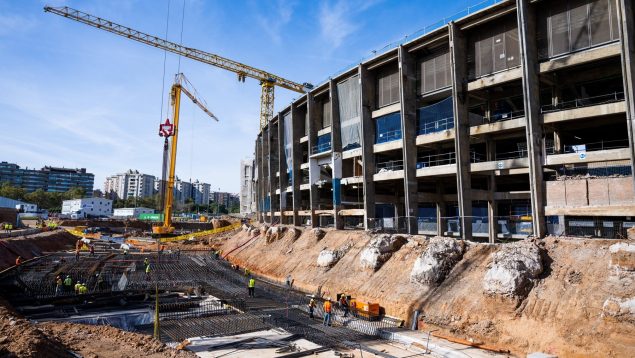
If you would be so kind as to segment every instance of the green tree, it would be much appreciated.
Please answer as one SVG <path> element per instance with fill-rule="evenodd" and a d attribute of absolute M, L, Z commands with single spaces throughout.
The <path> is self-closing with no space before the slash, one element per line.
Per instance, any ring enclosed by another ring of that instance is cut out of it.
<path fill-rule="evenodd" d="M 26 193 L 26 190 L 20 187 L 14 186 L 13 186 L 8 182 L 3 182 L 0 186 L 0 196 L 5 197 L 16 200 L 24 200 L 24 197 Z"/>

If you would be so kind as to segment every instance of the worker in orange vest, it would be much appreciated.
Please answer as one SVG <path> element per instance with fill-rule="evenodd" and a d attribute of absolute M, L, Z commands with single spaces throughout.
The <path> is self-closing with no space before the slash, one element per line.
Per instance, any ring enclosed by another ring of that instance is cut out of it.
<path fill-rule="evenodd" d="M 330 321 L 331 319 L 332 305 L 329 297 L 325 300 L 323 305 L 324 315 L 323 325 L 325 326 L 329 326 L 331 325 Z"/>

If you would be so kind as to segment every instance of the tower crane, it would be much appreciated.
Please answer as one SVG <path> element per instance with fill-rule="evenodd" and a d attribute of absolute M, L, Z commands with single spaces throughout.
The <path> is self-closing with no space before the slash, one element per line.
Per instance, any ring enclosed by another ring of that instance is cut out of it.
<path fill-rule="evenodd" d="M 151 46 L 236 73 L 239 81 L 244 82 L 247 76 L 260 81 L 261 91 L 260 129 L 264 128 L 273 117 L 274 101 L 274 87 L 277 86 L 300 93 L 305 93 L 314 87 L 309 83 L 299 84 L 268 72 L 204 51 L 188 47 L 153 36 L 93 15 L 68 7 L 54 7 L 46 6 L 43 11 L 48 12 L 98 28 Z"/>
<path fill-rule="evenodd" d="M 179 129 L 179 121 L 181 94 L 185 94 L 195 104 L 204 112 L 213 119 L 218 121 L 218 119 L 213 113 L 208 110 L 204 101 L 199 99 L 192 92 L 196 93 L 191 84 L 183 74 L 180 73 L 175 76 L 175 83 L 172 85 L 170 93 L 170 104 L 173 110 L 173 122 L 171 123 L 168 119 L 160 125 L 159 131 L 159 135 L 164 137 L 164 159 L 162 179 L 162 191 L 163 221 L 162 226 L 153 226 L 153 233 L 160 235 L 171 234 L 174 230 L 171 221 L 174 197 L 175 170 L 177 153 L 177 145 Z M 165 169 L 167 156 L 168 140 L 171 136 L 171 140 L 167 183 L 165 180 Z"/>

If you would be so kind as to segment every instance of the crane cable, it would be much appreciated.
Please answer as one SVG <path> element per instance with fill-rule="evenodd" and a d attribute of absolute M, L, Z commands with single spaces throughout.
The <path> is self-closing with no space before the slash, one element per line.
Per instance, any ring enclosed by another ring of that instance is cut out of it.
<path fill-rule="evenodd" d="M 167 50 L 164 50 L 163 67 L 162 85 L 161 100 L 161 111 L 159 124 L 163 124 L 163 111 L 164 105 L 165 83 L 166 68 L 167 54 Z M 168 0 L 168 4 L 167 11 L 166 21 L 165 40 L 167 41 L 168 34 L 169 28 L 170 4 L 171 0 Z M 166 112 L 166 116 L 167 118 L 167 114 Z"/>

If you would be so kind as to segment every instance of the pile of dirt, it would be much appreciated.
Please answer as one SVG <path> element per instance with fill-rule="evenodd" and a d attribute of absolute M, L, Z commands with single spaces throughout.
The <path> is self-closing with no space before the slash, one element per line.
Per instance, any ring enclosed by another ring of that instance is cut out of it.
<path fill-rule="evenodd" d="M 327 229 L 320 240 L 308 229 L 296 241 L 286 236 L 268 244 L 261 236 L 253 239 L 245 231 L 238 232 L 231 238 L 218 243 L 224 252 L 242 245 L 228 255 L 231 261 L 256 273 L 281 282 L 290 274 L 295 279 L 294 286 L 306 292 L 330 296 L 346 291 L 359 301 L 379 303 L 388 315 L 408 320 L 416 309 L 423 313 L 425 330 L 439 328 L 443 334 L 481 342 L 522 355 L 532 352 L 545 352 L 559 356 L 630 356 L 635 349 L 635 326 L 633 322 L 633 303 L 635 299 L 635 271 L 630 271 L 630 248 L 623 245 L 610 249 L 611 245 L 626 241 L 591 239 L 561 239 L 550 237 L 543 240 L 540 249 L 542 274 L 532 269 L 523 271 L 532 283 L 523 297 L 486 294 L 482 286 L 489 269 L 495 266 L 493 254 L 505 249 L 506 244 L 484 244 L 470 243 L 450 268 L 441 282 L 432 286 L 410 282 L 410 274 L 416 262 L 426 251 L 432 240 L 415 235 L 375 271 L 366 269 L 360 265 L 361 252 L 378 236 L 361 231 L 342 231 Z M 346 245 L 350 248 L 328 270 L 318 265 L 318 258 L 323 250 L 334 251 Z M 449 247 L 461 246 L 461 241 L 447 238 Z M 534 243 L 517 243 L 521 246 Z"/>
<path fill-rule="evenodd" d="M 30 324 L 28 320 L 24 319 L 8 308 L 6 302 L 0 300 L 0 357 L 70 357 L 71 355 L 63 344 L 56 340 L 50 338 L 40 330 Z"/>
<path fill-rule="evenodd" d="M 136 333 L 126 332 L 110 326 L 99 326 L 65 323 L 49 323 L 38 324 L 39 329 L 50 337 L 62 342 L 73 351 L 78 353 L 87 358 L 96 357 L 101 357 L 105 358 L 126 357 L 178 358 L 197 357 L 193 352 L 175 350 L 150 336 Z"/>
<path fill-rule="evenodd" d="M 44 252 L 49 252 L 73 249 L 77 238 L 71 234 L 64 230 L 58 230 L 50 231 L 32 235 L 0 240 L 0 271 L 14 265 L 17 256 L 21 256 L 23 260 L 30 259 L 34 257 L 43 255 Z"/>
<path fill-rule="evenodd" d="M 48 323 L 33 324 L 13 311 L 5 301 L 0 300 L 0 357 L 78 357 L 76 356 L 109 358 L 128 357 L 179 358 L 196 357 L 195 353 L 184 351 L 178 351 L 167 346 L 150 336 L 127 332 L 108 326 L 96 326 L 68 323 Z"/>

